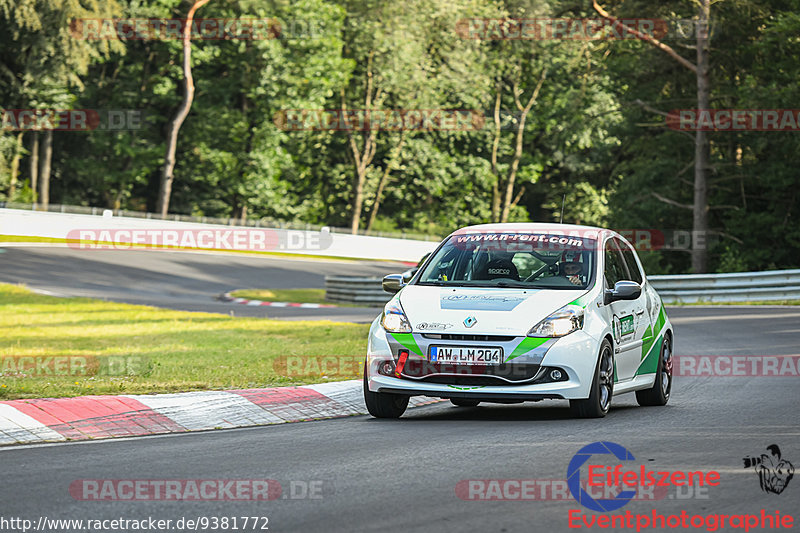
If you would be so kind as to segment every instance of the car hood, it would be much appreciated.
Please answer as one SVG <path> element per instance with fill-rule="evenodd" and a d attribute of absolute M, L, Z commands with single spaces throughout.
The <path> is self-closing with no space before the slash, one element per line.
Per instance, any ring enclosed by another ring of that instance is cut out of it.
<path fill-rule="evenodd" d="M 532 327 L 552 313 L 588 292 L 584 289 L 575 290 L 488 288 L 454 288 L 414 285 L 408 285 L 399 293 L 399 299 L 414 332 L 505 335 L 524 336 Z M 469 316 L 475 319 L 474 325 L 467 327 L 465 321 Z"/>

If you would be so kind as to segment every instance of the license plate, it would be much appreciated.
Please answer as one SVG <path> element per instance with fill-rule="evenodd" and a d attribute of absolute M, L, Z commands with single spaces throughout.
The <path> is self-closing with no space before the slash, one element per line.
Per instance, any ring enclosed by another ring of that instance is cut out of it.
<path fill-rule="evenodd" d="M 430 361 L 440 363 L 467 364 L 501 364 L 503 359 L 502 349 L 494 347 L 445 346 L 430 346 Z"/>

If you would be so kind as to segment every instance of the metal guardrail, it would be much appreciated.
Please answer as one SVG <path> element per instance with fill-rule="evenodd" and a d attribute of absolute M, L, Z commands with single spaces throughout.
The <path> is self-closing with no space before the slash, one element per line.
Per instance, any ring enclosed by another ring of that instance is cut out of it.
<path fill-rule="evenodd" d="M 685 303 L 708 302 L 712 303 L 760 301 L 783 301 L 800 300 L 800 269 L 775 271 L 686 275 L 668 275 L 648 276 L 648 279 L 657 290 L 665 303 Z M 382 306 L 393 296 L 384 292 L 381 286 L 381 278 L 337 276 L 325 276 L 326 299 L 333 302 L 363 304 L 369 306 Z"/>
<path fill-rule="evenodd" d="M 383 291 L 382 286 L 382 278 L 364 277 L 336 276 L 325 276 L 325 300 L 333 302 L 359 304 L 369 307 L 382 307 L 393 296 Z"/>
<path fill-rule="evenodd" d="M 649 280 L 666 303 L 727 302 L 767 301 L 774 300 L 800 300 L 800 269 L 771 271 L 712 274 L 675 275 L 648 276 Z"/>

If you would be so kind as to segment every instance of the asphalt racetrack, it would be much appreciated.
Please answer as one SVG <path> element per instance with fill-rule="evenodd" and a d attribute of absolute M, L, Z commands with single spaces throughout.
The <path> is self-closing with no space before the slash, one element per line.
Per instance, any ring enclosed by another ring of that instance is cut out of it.
<path fill-rule="evenodd" d="M 0 282 L 24 284 L 31 288 L 50 292 L 57 295 L 88 297 L 181 310 L 288 319 L 328 319 L 355 322 L 369 322 L 379 314 L 380 309 L 347 307 L 315 309 L 301 308 L 251 307 L 218 300 L 219 295 L 230 290 L 254 288 L 323 288 L 325 275 L 382 276 L 407 270 L 408 266 L 400 263 L 377 261 L 354 262 L 202 252 L 83 250 L 49 247 L 7 247 L 0 255 Z"/>
<path fill-rule="evenodd" d="M 147 519 L 168 520 L 233 517 L 268 517 L 269 531 L 312 532 L 320 531 L 491 532 L 599 531 L 580 520 L 607 515 L 592 512 L 561 491 L 571 458 L 584 446 L 595 441 L 611 441 L 625 447 L 636 459 L 624 465 L 630 470 L 719 472 L 720 484 L 702 488 L 673 486 L 607 514 L 678 515 L 685 510 L 689 515 L 792 514 L 795 528 L 800 517 L 800 480 L 797 472 L 780 494 L 762 491 L 755 468 L 744 468 L 743 457 L 768 454 L 767 445 L 778 444 L 784 460 L 800 466 L 800 377 L 788 375 L 781 377 L 677 377 L 667 407 L 640 408 L 631 394 L 616 397 L 606 419 L 572 420 L 564 401 L 458 408 L 445 403 L 410 410 L 400 420 L 378 420 L 365 416 L 254 428 L 108 441 L 6 448 L 0 451 L 2 518 L 46 519 Z M 13 248 L 0 255 L 1 280 L 72 295 L 101 296 L 105 287 L 109 299 L 194 310 L 225 311 L 212 296 L 236 287 L 320 286 L 324 273 L 380 274 L 394 270 L 390 264 L 355 264 L 212 256 L 125 252 L 123 257 L 58 250 Z M 668 308 L 675 329 L 676 355 L 753 356 L 800 354 L 800 308 L 752 307 L 701 308 Z M 228 479 L 272 478 L 283 485 L 283 497 L 267 502 L 81 501 L 69 492 L 70 483 L 83 479 Z M 515 485 L 500 481 L 508 501 L 470 501 L 492 494 L 490 480 L 533 480 L 536 497 L 522 500 Z M 729 524 L 717 531 L 745 531 Z M 637 531 L 615 527 L 604 531 Z"/>

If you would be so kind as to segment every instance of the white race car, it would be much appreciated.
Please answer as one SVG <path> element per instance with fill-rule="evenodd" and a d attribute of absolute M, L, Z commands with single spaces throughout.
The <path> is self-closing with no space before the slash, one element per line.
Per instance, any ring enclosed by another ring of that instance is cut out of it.
<path fill-rule="evenodd" d="M 395 295 L 371 326 L 364 375 L 364 394 L 369 413 L 378 418 L 398 418 L 405 412 L 410 396 L 421 395 L 448 399 L 457 406 L 476 406 L 480 402 L 512 403 L 550 399 L 568 399 L 574 414 L 581 417 L 605 417 L 613 395 L 635 391 L 639 405 L 666 405 L 671 392 L 673 331 L 659 296 L 648 281 L 634 248 L 618 233 L 600 228 L 555 224 L 516 223 L 480 225 L 462 228 L 446 238 L 409 280 L 399 273 L 383 278 L 383 289 Z"/>

